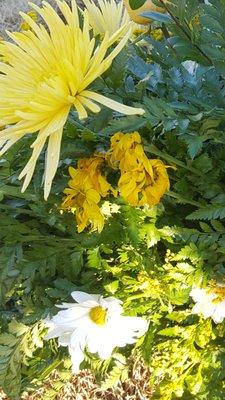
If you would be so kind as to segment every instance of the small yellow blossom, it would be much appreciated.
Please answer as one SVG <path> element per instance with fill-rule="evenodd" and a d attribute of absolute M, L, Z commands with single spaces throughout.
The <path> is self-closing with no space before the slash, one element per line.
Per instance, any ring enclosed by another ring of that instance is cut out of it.
<path fill-rule="evenodd" d="M 91 225 L 92 229 L 101 232 L 104 226 L 104 217 L 100 209 L 99 204 L 102 197 L 106 197 L 111 192 L 114 196 L 118 195 L 116 191 L 107 181 L 105 177 L 101 172 L 101 168 L 105 161 L 105 157 L 97 154 L 93 157 L 79 160 L 77 169 L 70 167 L 69 171 L 71 178 L 68 183 L 69 187 L 63 191 L 67 195 L 62 204 L 62 208 L 68 210 L 76 209 L 76 218 L 78 226 L 78 233 L 82 232 L 87 226 Z"/>
<path fill-rule="evenodd" d="M 189 27 L 192 31 L 193 30 L 198 27 L 200 27 L 200 17 L 198 14 L 194 16 L 189 23 Z"/>
<path fill-rule="evenodd" d="M 161 29 L 154 29 L 152 30 L 151 30 L 150 34 L 153 39 L 157 41 L 160 41 L 163 37 L 163 33 Z"/>
<path fill-rule="evenodd" d="M 31 27 L 29 23 L 25 21 L 23 21 L 20 25 L 20 30 L 23 31 L 27 31 L 31 29 Z M 37 21 L 38 17 L 37 13 L 33 11 L 29 11 L 27 14 L 33 21 Z"/>
<path fill-rule="evenodd" d="M 165 166 L 162 161 L 155 159 L 148 159 L 141 144 L 141 138 L 138 132 L 124 134 L 119 132 L 114 135 L 111 140 L 111 148 L 108 154 L 109 163 L 112 167 L 120 169 L 121 175 L 118 184 L 121 196 L 130 204 L 134 206 L 155 205 L 159 203 L 161 198 L 169 188 L 170 186 L 169 178 Z"/>

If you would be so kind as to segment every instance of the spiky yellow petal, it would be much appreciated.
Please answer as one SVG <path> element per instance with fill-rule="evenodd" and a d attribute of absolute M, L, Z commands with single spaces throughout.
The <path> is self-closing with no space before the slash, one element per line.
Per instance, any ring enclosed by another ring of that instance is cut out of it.
<path fill-rule="evenodd" d="M 98 0 L 97 4 L 91 0 L 84 0 L 84 2 L 86 9 L 85 11 L 88 13 L 90 26 L 91 26 L 93 30 L 95 35 L 99 35 L 103 36 L 107 31 L 111 37 L 117 32 L 120 27 L 122 27 L 130 22 L 130 19 L 126 9 L 124 7 L 122 1 L 118 2 L 114 0 Z"/>

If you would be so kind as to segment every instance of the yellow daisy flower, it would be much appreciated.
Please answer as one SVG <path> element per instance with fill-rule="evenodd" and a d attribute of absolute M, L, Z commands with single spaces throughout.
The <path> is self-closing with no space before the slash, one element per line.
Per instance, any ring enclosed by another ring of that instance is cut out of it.
<path fill-rule="evenodd" d="M 90 26 L 87 13 L 84 13 L 83 20 L 80 25 L 77 5 L 75 0 L 71 0 L 71 9 L 64 0 L 55 0 L 61 12 L 62 19 L 46 1 L 41 8 L 32 3 L 30 5 L 44 21 L 45 25 L 36 23 L 29 15 L 21 13 L 25 21 L 30 25 L 31 29 L 25 32 L 8 33 L 15 43 L 0 41 L 0 51 L 7 63 L 0 62 L 0 127 L 8 126 L 0 132 L 0 156 L 4 153 L 15 143 L 25 135 L 37 133 L 37 139 L 32 143 L 33 154 L 18 178 L 25 178 L 22 191 L 26 189 L 32 177 L 37 160 L 47 141 L 48 145 L 46 157 L 44 196 L 46 200 L 51 190 L 52 181 L 58 166 L 63 129 L 71 108 L 75 108 L 80 119 L 87 117 L 87 109 L 97 114 L 100 110 L 99 103 L 112 109 L 128 115 L 135 114 L 143 114 L 145 110 L 126 106 L 91 90 L 87 87 L 109 68 L 113 60 L 126 44 L 132 28 L 125 25 L 111 39 L 107 31 L 100 45 L 96 47 L 95 39 L 90 37 Z M 118 37 L 123 37 L 111 52 L 107 50 L 117 41 Z"/>
<path fill-rule="evenodd" d="M 83 0 L 89 17 L 89 22 L 93 30 L 95 35 L 104 35 L 107 31 L 111 37 L 122 27 L 130 23 L 130 18 L 128 14 L 126 9 L 125 9 L 122 1 L 118 2 L 114 0 L 98 0 L 97 4 L 92 0 Z"/>
<path fill-rule="evenodd" d="M 108 183 L 105 177 L 101 172 L 101 168 L 105 160 L 105 157 L 97 154 L 93 157 L 79 160 L 77 169 L 70 167 L 69 172 L 72 179 L 68 182 L 69 188 L 64 189 L 64 193 L 67 195 L 62 204 L 62 208 L 66 210 L 76 210 L 76 218 L 78 226 L 78 232 L 82 232 L 88 225 L 91 225 L 92 229 L 101 232 L 104 226 L 104 217 L 98 205 L 102 197 L 106 197 L 110 192 L 115 196 L 117 195 L 117 191 Z"/>

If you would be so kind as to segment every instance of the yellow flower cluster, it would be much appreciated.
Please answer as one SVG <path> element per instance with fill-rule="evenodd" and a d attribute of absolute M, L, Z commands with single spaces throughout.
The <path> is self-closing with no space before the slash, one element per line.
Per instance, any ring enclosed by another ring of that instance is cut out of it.
<path fill-rule="evenodd" d="M 170 187 L 169 178 L 165 166 L 161 160 L 155 159 L 148 159 L 141 144 L 141 138 L 138 132 L 124 134 L 120 132 L 112 136 L 110 149 L 106 155 L 100 154 L 96 154 L 90 158 L 79 160 L 77 169 L 69 167 L 69 172 L 72 179 L 69 182 L 69 187 L 64 190 L 66 197 L 62 205 L 63 209 L 70 210 L 76 209 L 76 218 L 78 226 L 78 232 L 82 232 L 87 226 L 91 225 L 92 229 L 101 232 L 104 226 L 104 217 L 99 206 L 100 200 L 111 193 L 116 197 L 117 192 L 107 181 L 101 170 L 106 160 L 111 168 L 120 170 L 121 174 L 118 184 L 120 194 L 126 202 L 133 206 L 155 205 L 159 203 L 161 198 Z"/>
<path fill-rule="evenodd" d="M 107 181 L 105 177 L 101 172 L 101 168 L 106 160 L 103 155 L 96 154 L 92 157 L 79 160 L 77 169 L 70 167 L 69 172 L 72 179 L 68 182 L 69 188 L 64 189 L 64 193 L 67 195 L 62 205 L 62 209 L 69 210 L 76 209 L 76 218 L 78 226 L 78 232 L 82 232 L 87 227 L 91 225 L 92 229 L 101 232 L 104 226 L 104 218 L 98 205 L 102 197 L 106 197 L 111 192 L 116 197 L 117 193 Z"/>
<path fill-rule="evenodd" d="M 135 132 L 131 134 L 124 134 L 120 132 L 114 135 L 111 140 L 111 148 L 109 152 L 109 161 L 113 168 L 120 168 L 121 176 L 118 183 L 121 196 L 130 204 L 133 206 L 155 205 L 159 203 L 161 198 L 169 188 L 170 186 L 169 178 L 166 169 L 166 167 L 163 162 L 157 159 L 148 159 L 141 144 L 141 139 L 139 133 Z"/>

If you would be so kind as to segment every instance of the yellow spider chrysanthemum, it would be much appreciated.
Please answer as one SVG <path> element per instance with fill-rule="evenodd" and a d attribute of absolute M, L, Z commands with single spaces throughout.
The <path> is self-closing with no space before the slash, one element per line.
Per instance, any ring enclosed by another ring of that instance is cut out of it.
<path fill-rule="evenodd" d="M 110 36 L 114 35 L 120 28 L 130 23 L 130 18 L 128 14 L 126 9 L 125 9 L 122 1 L 118 2 L 114 0 L 98 0 L 97 4 L 92 0 L 83 0 L 84 3 L 89 16 L 89 21 L 95 35 L 104 35 L 107 31 Z"/>
<path fill-rule="evenodd" d="M 26 189 L 32 177 L 37 160 L 48 139 L 48 145 L 46 160 L 44 194 L 45 199 L 48 197 L 59 160 L 61 140 L 64 126 L 71 108 L 75 108 L 80 119 L 87 117 L 87 110 L 97 113 L 100 109 L 99 103 L 125 114 L 143 114 L 144 110 L 126 106 L 86 88 L 108 69 L 113 60 L 125 45 L 130 35 L 130 28 L 126 25 L 110 38 L 107 31 L 100 45 L 96 48 L 95 39 L 90 37 L 90 27 L 87 13 L 84 13 L 83 20 L 80 25 L 77 5 L 75 0 L 71 0 L 71 9 L 64 0 L 56 0 L 62 15 L 62 19 L 46 1 L 41 8 L 30 2 L 30 6 L 44 19 L 45 25 L 38 24 L 28 15 L 21 13 L 25 21 L 30 25 L 31 29 L 25 32 L 9 33 L 15 44 L 6 41 L 0 42 L 0 53 L 4 57 L 5 63 L 0 63 L 0 127 L 7 126 L 0 132 L 0 155 L 7 151 L 11 146 L 26 134 L 38 133 L 36 140 L 32 143 L 33 154 L 20 175 L 20 179 L 25 177 L 22 192 Z M 120 42 L 108 53 L 109 48 L 122 35 Z"/>
<path fill-rule="evenodd" d="M 138 132 L 134 132 L 130 134 L 124 134 L 120 132 L 114 135 L 111 140 L 111 147 L 107 157 L 111 166 L 120 169 L 121 175 L 118 184 L 121 196 L 130 204 L 133 206 L 153 205 L 158 204 L 161 198 L 169 188 L 170 186 L 169 178 L 165 166 L 162 161 L 153 159 L 153 160 L 148 159 L 141 144 L 141 138 Z"/>
<path fill-rule="evenodd" d="M 115 197 L 117 193 L 102 174 L 100 170 L 105 160 L 105 157 L 97 154 L 93 157 L 79 160 L 77 169 L 70 167 L 69 172 L 72 179 L 68 182 L 69 188 L 64 189 L 64 193 L 67 195 L 61 207 L 66 210 L 76 209 L 76 218 L 78 226 L 78 232 L 82 232 L 88 225 L 92 225 L 92 229 L 101 232 L 104 226 L 104 217 L 98 205 L 102 197 L 106 197 L 111 192 Z"/>

